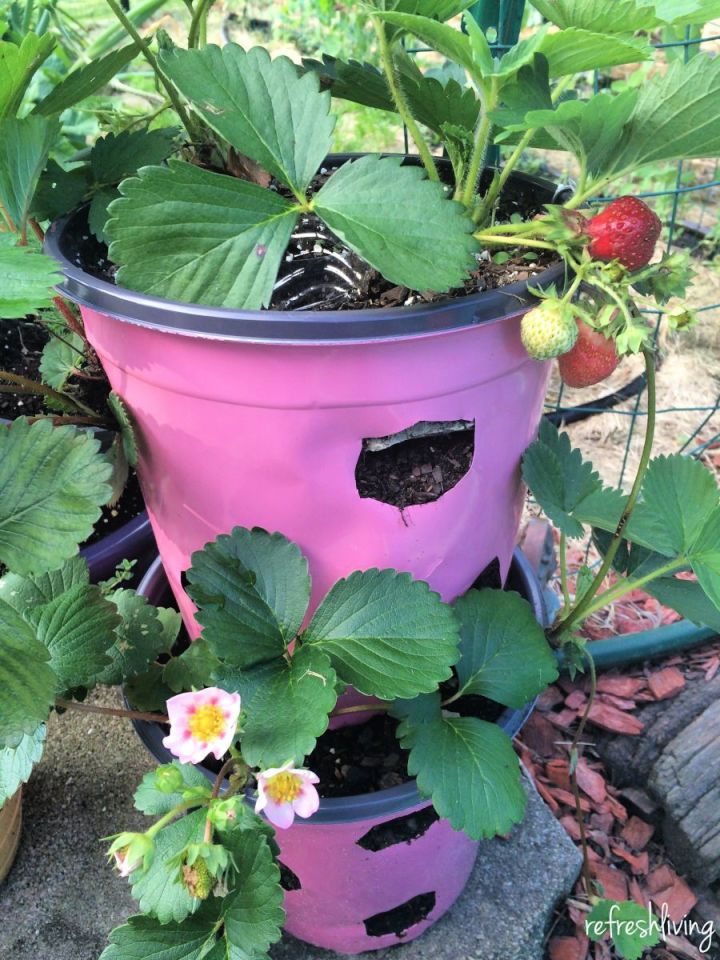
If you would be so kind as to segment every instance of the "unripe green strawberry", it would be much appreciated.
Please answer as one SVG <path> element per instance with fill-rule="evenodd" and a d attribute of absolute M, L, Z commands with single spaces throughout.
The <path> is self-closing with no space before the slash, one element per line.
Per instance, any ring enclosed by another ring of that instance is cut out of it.
<path fill-rule="evenodd" d="M 557 300 L 544 300 L 524 316 L 521 322 L 521 336 L 522 342 L 529 356 L 537 360 L 547 360 L 565 353 L 573 347 L 578 335 L 578 329 L 571 308 Z"/>

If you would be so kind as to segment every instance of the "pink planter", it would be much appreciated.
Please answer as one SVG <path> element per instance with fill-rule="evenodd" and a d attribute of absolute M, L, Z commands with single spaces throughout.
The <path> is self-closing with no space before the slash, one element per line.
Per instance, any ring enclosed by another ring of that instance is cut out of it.
<path fill-rule="evenodd" d="M 400 309 L 315 312 L 244 312 L 175 304 L 115 287 L 78 268 L 88 241 L 80 214 L 51 228 L 47 247 L 60 261 L 66 277 L 63 292 L 80 304 L 86 329 L 115 390 L 123 397 L 136 423 L 140 442 L 140 481 L 162 560 L 189 630 L 196 635 L 192 606 L 180 583 L 193 551 L 236 525 L 277 530 L 297 542 L 310 561 L 314 605 L 337 579 L 356 569 L 394 567 L 426 580 L 448 600 L 465 591 L 484 567 L 497 557 L 503 577 L 508 570 L 524 496 L 519 467 L 522 453 L 533 438 L 541 414 L 549 366 L 529 360 L 520 343 L 520 319 L 534 300 L 523 283 L 461 299 Z M 438 500 L 404 510 L 358 495 L 354 473 L 364 438 L 391 435 L 421 421 L 475 421 L 475 455 L 468 473 Z M 548 185 L 519 177 L 520 185 L 544 202 L 553 197 Z M 543 285 L 562 280 L 559 266 L 540 277 Z"/>

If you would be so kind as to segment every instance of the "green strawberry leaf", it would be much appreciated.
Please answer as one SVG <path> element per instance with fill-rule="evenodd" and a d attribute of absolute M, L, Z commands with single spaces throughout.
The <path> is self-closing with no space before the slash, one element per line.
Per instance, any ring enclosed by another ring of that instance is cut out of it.
<path fill-rule="evenodd" d="M 25 734 L 17 746 L 0 748 L 0 807 L 11 797 L 15 794 L 19 787 L 28 780 L 34 766 L 42 757 L 46 735 L 46 724 L 39 725 L 33 734 Z"/>
<path fill-rule="evenodd" d="M 646 949 L 659 943 L 661 939 L 661 928 L 657 920 L 651 924 L 647 908 L 632 901 L 619 902 L 610 900 L 600 900 L 594 907 L 586 919 L 585 928 L 588 937 L 595 942 L 602 940 L 610 934 L 614 947 L 625 960 L 638 960 L 644 954 Z"/>
<path fill-rule="evenodd" d="M 531 0 L 532 5 L 549 21 L 564 29 L 575 27 L 607 34 L 631 34 L 641 30 L 648 31 L 658 26 L 661 19 L 656 12 L 654 3 L 640 0 Z M 669 0 L 676 6 L 675 0 Z"/>
<path fill-rule="evenodd" d="M 408 698 L 435 690 L 438 684 L 450 677 L 452 665 L 458 660 L 458 622 L 452 610 L 423 581 L 413 580 L 410 574 L 387 570 L 372 569 L 362 572 L 356 572 L 336 583 L 321 603 L 303 637 L 305 643 L 315 645 L 329 657 L 341 680 L 354 686 L 363 693 L 385 699 Z"/>
<path fill-rule="evenodd" d="M 138 47 L 134 42 L 89 62 L 72 71 L 40 101 L 33 108 L 32 114 L 47 116 L 60 113 L 101 90 L 121 71 L 128 65 L 138 52 Z"/>
<path fill-rule="evenodd" d="M 653 48 L 646 40 L 623 37 L 609 36 L 607 32 L 595 32 L 590 30 L 577 28 L 568 28 L 558 32 L 546 33 L 536 49 L 548 59 L 550 76 L 554 78 L 596 69 L 606 69 L 614 66 L 651 60 L 653 56 Z"/>
<path fill-rule="evenodd" d="M 171 657 L 163 667 L 163 681 L 176 693 L 193 689 L 197 689 L 211 685 L 210 681 L 216 670 L 220 667 L 221 661 L 211 652 L 207 640 L 203 638 L 197 638 L 180 655 Z"/>
<path fill-rule="evenodd" d="M 109 943 L 99 960 L 226 960 L 226 953 L 216 953 L 211 949 L 216 937 L 217 911 L 214 904 L 209 904 L 196 914 L 180 923 L 174 922 L 162 923 L 153 917 L 142 915 L 133 916 L 124 924 L 114 929 L 109 938 Z"/>
<path fill-rule="evenodd" d="M 51 148 L 58 135 L 60 127 L 57 119 L 30 116 L 20 119 L 10 117 L 0 120 L 0 200 L 18 231 L 25 230 L 33 196 Z"/>
<path fill-rule="evenodd" d="M 90 535 L 110 492 L 108 482 L 112 468 L 100 451 L 99 441 L 86 432 L 71 426 L 54 427 L 47 419 L 31 423 L 22 417 L 7 426 L 0 426 L 0 561 L 20 575 L 54 569 L 78 551 L 78 545 Z"/>
<path fill-rule="evenodd" d="M 15 610 L 4 601 L 0 601 L 0 747 L 15 749 L 23 743 L 25 736 L 35 736 L 39 725 L 45 722 L 55 698 L 56 677 L 48 662 L 49 654 L 47 648 L 36 638 L 34 630 Z"/>
<path fill-rule="evenodd" d="M 160 830 L 155 839 L 155 854 L 147 871 L 135 871 L 130 878 L 132 896 L 137 900 L 141 910 L 165 924 L 174 921 L 178 923 L 192 913 L 196 912 L 202 901 L 193 898 L 180 880 L 180 870 L 176 859 L 189 843 L 201 843 L 204 833 L 207 812 L 203 809 L 199 809 L 171 823 Z"/>
<path fill-rule="evenodd" d="M 661 577 L 646 585 L 645 589 L 663 605 L 674 610 L 683 617 L 699 625 L 708 627 L 720 633 L 720 610 L 707 596 L 699 583 L 692 581 L 670 577 Z"/>
<path fill-rule="evenodd" d="M 265 957 L 268 947 L 280 939 L 285 914 L 282 908 L 283 892 L 280 883 L 280 873 L 265 836 L 257 830 L 238 829 L 224 836 L 224 844 L 231 854 L 235 867 L 235 880 L 230 893 L 223 902 L 224 933 L 227 943 L 228 957 L 234 960 L 260 960 Z"/>
<path fill-rule="evenodd" d="M 462 205 L 449 199 L 444 185 L 427 180 L 421 167 L 401 166 L 402 158 L 371 155 L 345 164 L 332 175 L 314 198 L 314 210 L 340 238 L 379 271 L 389 281 L 412 289 L 442 292 L 460 285 L 474 265 L 479 246 L 472 235 L 473 226 Z M 438 236 L 443 238 L 443 257 L 437 257 Z M 388 189 L 392 189 L 393 205 L 386 204 Z"/>
<path fill-rule="evenodd" d="M 296 545 L 280 534 L 271 534 L 259 528 L 249 529 L 236 527 L 230 535 L 222 535 L 191 556 L 191 568 L 187 571 L 188 593 L 200 609 L 196 618 L 203 628 L 203 636 L 214 654 L 234 666 L 246 668 L 281 655 L 300 629 L 309 602 L 310 584 L 307 562 Z"/>
<path fill-rule="evenodd" d="M 374 15 L 389 25 L 398 28 L 398 32 L 405 32 L 411 34 L 438 53 L 461 66 L 477 79 L 482 81 L 483 77 L 474 56 L 472 46 L 468 36 L 455 28 L 424 16 L 390 10 L 377 10 Z"/>
<path fill-rule="evenodd" d="M 0 319 L 13 319 L 34 313 L 51 305 L 53 294 L 53 285 L 60 280 L 60 272 L 56 261 L 46 255 L 24 247 L 0 247 Z"/>
<path fill-rule="evenodd" d="M 113 185 L 134 174 L 142 167 L 159 165 L 172 154 L 176 146 L 178 131 L 174 126 L 151 131 L 145 130 L 125 131 L 118 134 L 110 133 L 96 141 L 89 155 L 89 166 L 96 184 Z"/>
<path fill-rule="evenodd" d="M 713 476 L 700 462 L 688 457 L 675 455 L 655 457 L 650 463 L 642 486 L 642 501 L 637 505 L 627 528 L 627 538 L 667 557 L 672 557 L 691 552 L 711 513 L 717 509 L 719 497 L 718 488 Z"/>
<path fill-rule="evenodd" d="M 589 461 L 583 461 L 580 450 L 571 448 L 570 439 L 567 433 L 560 433 L 548 420 L 542 419 L 537 440 L 525 451 L 522 468 L 524 480 L 541 507 L 554 524 L 569 537 L 580 537 L 584 533 L 582 524 L 574 515 L 576 509 L 588 498 L 602 489 L 600 477 Z"/>
<path fill-rule="evenodd" d="M 460 623 L 462 656 L 456 666 L 459 682 L 458 695 L 480 695 L 518 710 L 557 678 L 556 662 L 542 628 L 538 623 L 529 604 L 516 593 L 493 590 L 471 590 L 455 602 L 454 607 Z"/>
<path fill-rule="evenodd" d="M 107 651 L 112 646 L 116 628 L 122 623 L 116 607 L 106 599 L 97 585 L 77 584 L 47 604 L 34 608 L 27 617 L 35 628 L 37 637 L 47 648 L 50 654 L 50 664 L 56 676 L 56 696 L 65 697 L 75 689 L 92 687 L 98 681 L 109 661 Z"/>
<path fill-rule="evenodd" d="M 76 586 L 90 585 L 89 572 L 86 560 L 80 556 L 74 556 L 60 567 L 43 574 L 27 576 L 23 576 L 13 573 L 8 573 L 0 579 L 0 599 L 7 603 L 28 620 L 33 611 L 52 602 Z"/>
<path fill-rule="evenodd" d="M 257 309 L 268 306 L 281 261 L 298 217 L 299 209 L 279 194 L 242 180 L 209 171 L 172 158 L 167 167 L 144 167 L 137 176 L 121 183 L 122 197 L 112 202 L 105 230 L 111 241 L 110 257 L 119 264 L 118 283 L 157 296 L 205 305 Z"/>
<path fill-rule="evenodd" d="M 107 597 L 119 615 L 120 619 L 115 631 L 114 641 L 106 652 L 110 662 L 97 677 L 97 682 L 108 685 L 120 684 L 125 680 L 143 673 L 159 654 L 166 651 L 168 637 L 163 623 L 158 615 L 158 609 L 148 603 L 147 599 L 130 589 L 117 589 Z M 173 616 L 177 616 L 176 611 L 169 611 Z"/>
<path fill-rule="evenodd" d="M 53 50 L 56 42 L 51 32 L 41 36 L 28 32 L 19 46 L 11 42 L 0 41 L 0 120 L 7 117 L 14 117 L 20 108 L 24 95 L 34 75 Z"/>
<path fill-rule="evenodd" d="M 446 716 L 441 712 L 439 693 L 418 704 L 396 704 L 395 713 L 402 721 L 398 729 L 398 738 L 404 749 L 409 749 L 408 772 L 417 777 L 417 786 L 422 795 L 430 797 L 439 815 L 449 820 L 455 830 L 462 830 L 473 839 L 481 839 L 508 833 L 513 825 L 522 821 L 527 798 L 521 782 L 520 766 L 509 736 L 496 725 L 473 717 Z"/>
<path fill-rule="evenodd" d="M 199 50 L 182 50 L 162 51 L 160 58 L 163 69 L 208 125 L 242 154 L 251 158 L 299 195 L 304 193 L 330 149 L 335 120 L 329 114 L 330 96 L 321 92 L 315 74 L 298 75 L 296 66 L 284 56 L 271 60 L 267 51 L 259 47 L 246 51 L 232 42 L 222 48 L 210 44 Z"/>
<path fill-rule="evenodd" d="M 336 675 L 329 658 L 322 650 L 312 646 L 303 646 L 292 655 L 288 664 L 282 657 L 270 666 L 249 700 L 243 700 L 243 707 L 247 714 L 242 741 L 242 755 L 250 766 L 266 769 L 280 766 L 291 758 L 298 766 L 315 747 L 316 739 L 324 733 L 328 725 L 328 716 L 336 704 Z"/>
<path fill-rule="evenodd" d="M 72 331 L 66 329 L 62 334 L 62 339 L 53 335 L 43 347 L 40 369 L 42 381 L 53 389 L 62 391 L 65 387 L 69 378 L 76 370 L 81 369 L 85 362 L 85 356 L 83 350 L 83 342 L 79 335 Z"/>
<path fill-rule="evenodd" d="M 41 176 L 31 204 L 31 215 L 39 220 L 54 220 L 69 213 L 79 205 L 86 195 L 89 185 L 87 166 L 82 166 L 67 170 L 60 166 L 56 160 L 50 158 Z"/>

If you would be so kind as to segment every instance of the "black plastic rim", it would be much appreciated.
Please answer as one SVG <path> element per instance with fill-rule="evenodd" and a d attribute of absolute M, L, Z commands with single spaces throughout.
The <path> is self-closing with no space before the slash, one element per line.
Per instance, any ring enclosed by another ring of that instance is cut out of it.
<path fill-rule="evenodd" d="M 82 229 L 83 209 L 51 224 L 46 236 L 45 250 L 58 261 L 65 279 L 57 288 L 59 293 L 82 306 L 111 316 L 121 321 L 160 331 L 198 338 L 264 343 L 304 344 L 321 343 L 353 343 L 427 336 L 501 320 L 533 305 L 538 300 L 529 292 L 527 281 L 520 281 L 502 288 L 444 301 L 398 308 L 322 311 L 248 311 L 209 307 L 171 301 L 131 291 L 95 277 L 78 267 L 68 255 L 78 230 Z M 537 190 L 539 202 L 552 203 L 566 189 L 530 175 L 514 173 L 510 182 L 525 184 Z M 557 263 L 532 280 L 532 286 L 542 289 L 561 283 L 565 273 L 564 263 Z M 338 165 L 363 154 L 336 154 L 327 158 L 327 165 Z M 417 158 L 405 157 L 407 163 L 417 163 Z"/>

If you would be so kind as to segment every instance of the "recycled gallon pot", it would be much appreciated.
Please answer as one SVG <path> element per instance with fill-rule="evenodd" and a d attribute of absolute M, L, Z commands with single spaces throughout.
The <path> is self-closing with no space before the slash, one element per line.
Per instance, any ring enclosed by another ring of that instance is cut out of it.
<path fill-rule="evenodd" d="M 496 560 L 504 577 L 509 567 L 523 503 L 520 458 L 538 428 L 550 365 L 529 359 L 520 342 L 520 318 L 536 301 L 524 282 L 462 298 L 398 308 L 334 311 L 241 311 L 176 303 L 119 288 L 80 267 L 90 235 L 80 212 L 50 228 L 46 249 L 58 259 L 65 277 L 60 292 L 80 305 L 87 334 L 116 392 L 124 399 L 137 427 L 140 451 L 138 475 L 164 567 L 189 630 L 196 635 L 192 607 L 180 581 L 194 551 L 237 525 L 279 531 L 298 544 L 311 563 L 314 607 L 336 580 L 357 569 L 390 567 L 410 572 L 450 599 L 467 589 L 481 569 Z M 355 474 L 364 439 L 390 436 L 421 422 L 446 423 L 461 420 L 474 422 L 474 455 L 468 472 L 436 501 L 403 509 L 358 495 Z M 514 180 L 542 203 L 553 200 L 553 186 L 518 174 Z M 537 287 L 562 282 L 562 265 L 553 266 L 532 281 Z"/>
<path fill-rule="evenodd" d="M 322 799 L 317 813 L 307 820 L 296 819 L 291 829 L 276 831 L 285 897 L 285 930 L 303 941 L 341 953 L 356 953 L 406 943 L 420 935 L 450 908 L 466 885 L 476 859 L 478 844 L 437 816 L 429 802 L 418 794 L 414 780 L 400 786 L 354 797 Z M 530 603 L 539 622 L 546 622 L 542 592 L 528 562 L 517 549 L 512 561 L 507 587 L 521 593 Z M 168 730 L 159 724 L 142 721 L 132 721 L 142 741 L 160 763 L 170 762 L 174 757 L 161 743 Z M 162 605 L 168 601 L 169 585 L 159 560 L 150 567 L 138 590 L 153 604 Z M 511 736 L 516 736 L 535 705 L 532 701 L 521 710 L 505 709 L 496 722 Z M 200 764 L 199 768 L 213 782 L 216 774 Z"/>

